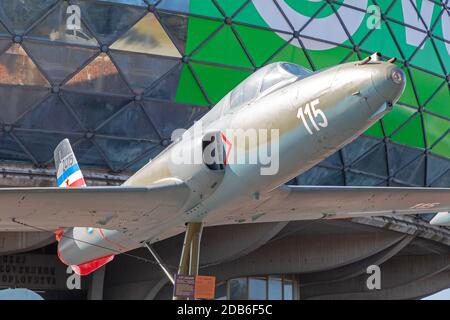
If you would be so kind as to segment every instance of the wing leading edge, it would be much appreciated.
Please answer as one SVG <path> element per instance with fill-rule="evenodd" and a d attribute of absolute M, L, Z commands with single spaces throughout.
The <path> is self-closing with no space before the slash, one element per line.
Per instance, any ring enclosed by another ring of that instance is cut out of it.
<path fill-rule="evenodd" d="M 123 187 L 94 187 L 70 189 L 62 188 L 22 188 L 0 189 L 0 231 L 9 231 L 30 230 L 29 226 L 37 226 L 42 229 L 53 230 L 62 227 L 84 226 L 110 229 L 139 228 L 144 224 L 160 223 L 172 219 L 174 214 L 178 213 L 189 196 L 189 189 L 185 184 L 172 182 L 145 188 Z M 263 196 L 258 200 L 248 202 L 208 215 L 205 221 L 207 225 L 225 225 L 229 224 L 304 220 L 325 218 L 329 219 L 350 218 L 365 216 L 414 214 L 450 212 L 450 188 L 409 188 L 387 187 L 335 187 L 313 186 L 283 186 Z"/>
<path fill-rule="evenodd" d="M 48 230 L 54 230 L 58 228 L 75 227 L 89 227 L 109 229 L 120 229 L 125 227 L 129 229 L 138 228 L 143 225 L 157 221 L 161 222 L 169 219 L 179 212 L 189 195 L 189 189 L 184 183 L 172 182 L 158 184 L 148 187 L 98 187 L 76 188 L 10 188 L 0 189 L 0 231 L 29 231 L 31 225 Z"/>
<path fill-rule="evenodd" d="M 207 218 L 207 224 L 216 225 L 243 223 L 287 221 L 317 219 L 327 218 L 327 219 L 350 218 L 365 216 L 414 214 L 445 212 L 450 211 L 450 188 L 412 188 L 390 187 L 354 187 L 308 186 L 283 186 L 269 193 L 258 201 L 254 201 L 249 205 L 237 207 L 232 210 L 227 210 Z"/>

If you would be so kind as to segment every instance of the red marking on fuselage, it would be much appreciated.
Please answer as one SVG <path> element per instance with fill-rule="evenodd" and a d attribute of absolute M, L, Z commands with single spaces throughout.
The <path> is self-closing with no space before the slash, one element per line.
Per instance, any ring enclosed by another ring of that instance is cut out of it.
<path fill-rule="evenodd" d="M 226 151 L 226 156 L 224 161 L 224 165 L 227 165 L 230 153 L 232 146 L 231 142 L 228 140 L 224 133 L 221 133 L 222 140 L 224 141 L 228 148 Z"/>
<path fill-rule="evenodd" d="M 64 259 L 61 254 L 59 248 L 59 243 L 62 238 L 64 234 L 64 230 L 61 228 L 60 228 L 55 231 L 55 237 L 58 243 L 57 250 L 57 255 L 61 262 L 65 264 L 65 265 L 69 265 Z"/>
<path fill-rule="evenodd" d="M 61 239 L 64 233 L 64 230 L 62 228 L 58 228 L 54 233 L 55 233 L 55 238 L 57 242 L 58 240 L 58 243 Z"/>
<path fill-rule="evenodd" d="M 72 270 L 77 274 L 81 276 L 87 275 L 100 268 L 109 262 L 114 259 L 114 254 L 94 259 L 87 262 L 82 263 L 78 265 L 71 265 Z M 86 187 L 85 179 L 82 177 L 70 183 L 70 178 L 66 179 L 65 183 L 67 187 Z M 61 240 L 64 234 L 64 229 L 60 228 L 55 231 L 55 237 L 58 242 Z M 58 245 L 57 254 L 62 263 L 68 266 L 69 264 L 66 262 L 59 249 L 59 244 Z M 116 244 L 110 240 L 106 237 L 101 229 L 99 229 L 100 233 L 104 239 L 117 247 L 121 247 L 120 245 Z M 74 238 L 73 241 L 77 241 Z M 123 246 L 122 248 L 126 250 Z"/>
<path fill-rule="evenodd" d="M 58 247 L 57 254 L 57 255 L 61 262 L 67 266 L 69 265 L 64 259 L 61 254 L 59 250 L 59 249 Z"/>
<path fill-rule="evenodd" d="M 106 256 L 94 259 L 87 262 L 82 263 L 78 265 L 71 265 L 72 270 L 77 274 L 81 276 L 89 275 L 89 274 L 103 266 L 114 259 L 114 254 Z M 59 242 L 63 236 L 64 230 L 60 228 L 55 231 L 55 236 L 57 241 Z M 66 262 L 59 249 L 59 245 L 58 244 L 57 255 L 61 262 L 68 266 L 70 264 Z M 104 236 L 101 230 L 100 233 Z"/>
<path fill-rule="evenodd" d="M 121 245 L 111 240 L 107 237 L 105 235 L 103 231 L 104 230 L 100 228 L 98 229 L 103 238 L 108 242 L 113 245 L 120 249 L 124 250 L 128 250 L 128 249 Z"/>
<path fill-rule="evenodd" d="M 71 266 L 73 271 L 77 274 L 81 276 L 89 275 L 89 274 L 105 265 L 106 264 L 113 260 L 114 256 L 115 255 L 108 255 L 103 257 L 94 259 L 90 261 L 77 265 L 73 265 Z"/>
<path fill-rule="evenodd" d="M 86 185 L 84 178 L 79 178 L 81 179 L 76 180 L 68 185 L 70 187 L 85 187 Z M 69 181 L 70 180 L 67 180 L 67 184 Z"/>

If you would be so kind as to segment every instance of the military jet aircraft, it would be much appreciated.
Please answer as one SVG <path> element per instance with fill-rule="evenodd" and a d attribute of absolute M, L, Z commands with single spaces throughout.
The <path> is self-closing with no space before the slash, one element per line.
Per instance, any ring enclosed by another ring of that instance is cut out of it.
<path fill-rule="evenodd" d="M 433 213 L 441 212 L 434 222 L 442 224 L 449 224 L 450 189 L 432 188 L 290 186 L 285 183 L 304 172 L 352 141 L 392 109 L 404 90 L 406 78 L 402 70 L 394 64 L 394 60 L 383 61 L 378 53 L 361 61 L 347 63 L 316 72 L 291 63 L 279 62 L 261 68 L 236 87 L 190 129 L 178 135 L 171 145 L 132 176 L 120 187 L 87 187 L 68 140 L 62 141 L 55 149 L 58 188 L 9 188 L 0 190 L 0 231 L 50 230 L 56 233 L 59 257 L 78 274 L 86 275 L 112 260 L 115 255 L 146 245 L 151 251 L 151 243 L 185 232 L 178 274 L 197 274 L 201 231 L 203 226 L 302 220 L 348 218 L 364 216 Z"/>

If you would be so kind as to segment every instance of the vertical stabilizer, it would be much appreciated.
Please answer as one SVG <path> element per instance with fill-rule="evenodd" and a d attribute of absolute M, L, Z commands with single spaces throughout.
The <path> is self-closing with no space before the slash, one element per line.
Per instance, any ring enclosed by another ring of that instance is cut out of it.
<path fill-rule="evenodd" d="M 59 143 L 54 152 L 54 157 L 58 187 L 85 187 L 86 185 L 85 181 L 74 154 L 68 139 L 65 139 Z"/>

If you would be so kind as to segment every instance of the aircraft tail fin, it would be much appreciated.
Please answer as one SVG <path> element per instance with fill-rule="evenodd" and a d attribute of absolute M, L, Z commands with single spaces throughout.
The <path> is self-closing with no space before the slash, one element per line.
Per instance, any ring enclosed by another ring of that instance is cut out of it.
<path fill-rule="evenodd" d="M 72 149 L 72 148 L 68 139 L 65 139 L 59 143 L 54 152 L 54 157 L 58 187 L 85 187 L 86 185 L 84 178 Z"/>
<path fill-rule="evenodd" d="M 54 150 L 54 159 L 56 171 L 57 185 L 62 188 L 81 187 L 87 187 L 82 173 L 80 169 L 70 143 L 68 139 L 62 140 Z M 99 258 L 77 265 L 71 265 L 73 271 L 79 275 L 87 275 L 108 263 L 114 258 L 114 255 L 110 255 Z M 58 256 L 63 263 L 67 265 L 60 252 L 61 242 L 67 239 L 62 239 L 64 236 L 65 230 L 59 228 L 55 233 L 55 237 L 58 242 Z M 74 239 L 70 239 L 67 241 L 74 241 Z"/>

